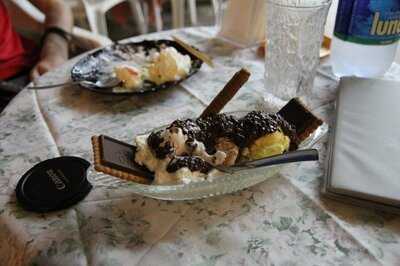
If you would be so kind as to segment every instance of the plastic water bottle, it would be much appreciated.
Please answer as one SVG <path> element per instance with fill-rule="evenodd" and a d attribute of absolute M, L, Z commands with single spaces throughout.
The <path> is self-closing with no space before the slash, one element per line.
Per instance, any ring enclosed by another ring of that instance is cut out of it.
<path fill-rule="evenodd" d="M 392 63 L 396 53 L 398 41 L 400 37 L 400 0 L 339 0 L 338 10 L 337 12 L 333 39 L 331 51 L 332 68 L 336 76 L 342 76 L 376 77 L 385 73 Z"/>

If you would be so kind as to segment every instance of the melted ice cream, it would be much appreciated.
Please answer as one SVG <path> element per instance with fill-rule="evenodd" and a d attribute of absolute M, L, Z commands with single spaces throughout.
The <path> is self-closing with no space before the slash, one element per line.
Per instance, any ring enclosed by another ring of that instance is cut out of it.
<path fill-rule="evenodd" d="M 174 47 L 169 47 L 160 51 L 159 56 L 155 58 L 154 62 L 149 66 L 148 70 L 149 76 L 149 80 L 157 84 L 158 85 L 170 81 L 174 81 L 179 80 L 185 77 L 189 74 L 191 66 L 191 60 L 189 56 L 180 54 Z"/>

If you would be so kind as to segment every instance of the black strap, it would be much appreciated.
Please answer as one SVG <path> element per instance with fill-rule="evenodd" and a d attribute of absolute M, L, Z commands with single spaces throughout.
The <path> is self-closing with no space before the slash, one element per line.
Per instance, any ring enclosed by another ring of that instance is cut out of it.
<path fill-rule="evenodd" d="M 58 35 L 64 39 L 65 39 L 68 44 L 72 39 L 72 34 L 68 32 L 61 28 L 55 26 L 51 26 L 46 28 L 41 40 L 42 45 L 44 41 L 49 34 L 53 33 Z"/>

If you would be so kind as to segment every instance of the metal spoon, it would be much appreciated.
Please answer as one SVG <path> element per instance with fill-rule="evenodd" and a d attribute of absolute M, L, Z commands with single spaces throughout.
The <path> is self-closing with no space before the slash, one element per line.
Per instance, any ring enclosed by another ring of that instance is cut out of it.
<path fill-rule="evenodd" d="M 111 88 L 118 86 L 121 82 L 120 80 L 115 77 L 108 77 L 110 78 L 100 79 L 95 82 L 83 80 L 77 81 L 71 81 L 63 83 L 51 84 L 47 85 L 35 86 L 28 86 L 27 89 L 37 90 L 54 88 L 58 87 L 74 85 L 78 84 L 83 86 L 86 87 L 95 87 L 100 89 L 104 89 Z"/>
<path fill-rule="evenodd" d="M 264 166 L 268 166 L 287 163 L 306 161 L 314 161 L 318 160 L 318 151 L 315 149 L 306 149 L 302 150 L 298 150 L 281 154 L 252 161 L 248 161 L 231 166 L 213 166 L 218 170 L 228 173 L 232 174 L 237 171 L 253 168 Z"/>

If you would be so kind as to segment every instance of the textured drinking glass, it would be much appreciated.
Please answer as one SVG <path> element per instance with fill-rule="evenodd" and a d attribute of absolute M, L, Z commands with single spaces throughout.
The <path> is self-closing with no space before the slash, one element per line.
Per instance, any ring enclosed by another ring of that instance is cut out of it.
<path fill-rule="evenodd" d="M 323 37 L 324 27 L 331 0 L 266 0 L 266 36 L 267 40 L 265 66 L 265 86 L 268 92 L 284 100 L 302 96 L 304 97 L 311 96 L 311 92 L 317 67 L 319 63 L 319 52 Z"/>

